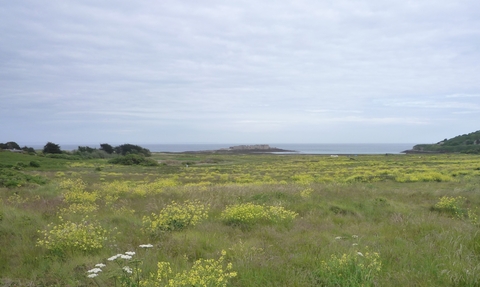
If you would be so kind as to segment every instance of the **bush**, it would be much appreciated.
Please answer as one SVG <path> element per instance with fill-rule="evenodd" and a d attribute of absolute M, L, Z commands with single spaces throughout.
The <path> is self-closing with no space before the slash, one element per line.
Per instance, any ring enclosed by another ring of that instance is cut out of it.
<path fill-rule="evenodd" d="M 47 179 L 40 176 L 34 176 L 22 173 L 22 172 L 10 169 L 6 169 L 0 168 L 0 187 L 17 187 L 22 186 L 29 183 L 40 184 L 44 184 L 48 182 Z"/>
<path fill-rule="evenodd" d="M 24 146 L 23 148 L 22 146 L 22 150 L 26 152 L 30 155 L 35 155 L 36 153 L 35 149 L 31 147 Z"/>
<path fill-rule="evenodd" d="M 111 155 L 106 152 L 102 150 L 96 149 L 91 150 L 93 151 L 82 151 L 78 150 L 74 152 L 75 155 L 83 159 L 95 159 L 102 158 L 100 159 L 110 158 L 113 156 Z"/>
<path fill-rule="evenodd" d="M 46 157 L 49 158 L 59 159 L 74 160 L 81 160 L 81 157 L 77 155 L 73 155 L 65 153 L 60 153 L 62 154 L 46 154 Z"/>
<path fill-rule="evenodd" d="M 148 159 L 141 155 L 133 154 L 129 154 L 129 155 L 117 157 L 109 160 L 108 162 L 113 164 L 130 165 L 134 165 L 153 166 L 159 166 L 158 162 L 152 159 Z"/>
<path fill-rule="evenodd" d="M 17 162 L 13 168 L 17 170 L 21 170 L 27 167 L 27 165 L 25 163 L 21 162 Z"/>
<path fill-rule="evenodd" d="M 181 230 L 189 226 L 193 226 L 208 217 L 208 206 L 205 205 L 197 201 L 187 201 L 182 204 L 176 203 L 174 201 L 163 209 L 157 214 L 153 213 L 150 217 L 145 216 L 143 219 L 143 226 L 145 231 L 152 234 L 155 234 L 159 232 Z"/>
<path fill-rule="evenodd" d="M 123 155 L 132 154 L 142 154 L 147 157 L 151 156 L 151 154 L 150 150 L 143 148 L 137 145 L 128 144 L 124 144 L 114 148 L 115 153 Z"/>
<path fill-rule="evenodd" d="M 36 168 L 40 167 L 40 163 L 37 161 L 30 161 L 29 166 L 32 167 L 36 167 Z"/>

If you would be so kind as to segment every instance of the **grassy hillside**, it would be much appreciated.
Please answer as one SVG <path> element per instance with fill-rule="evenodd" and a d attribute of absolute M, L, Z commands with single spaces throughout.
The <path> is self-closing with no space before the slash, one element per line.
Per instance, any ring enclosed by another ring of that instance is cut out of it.
<path fill-rule="evenodd" d="M 38 176 L 46 180 L 0 187 L 0 286 L 194 286 L 305 286 L 480 286 L 480 239 L 477 207 L 480 203 L 480 155 L 405 155 L 341 157 L 336 158 L 318 155 L 224 155 L 152 154 L 159 166 L 130 166 L 110 164 L 107 159 L 85 160 L 54 159 L 0 152 L 1 173 L 8 179 L 10 171 L 26 176 Z M 40 167 L 29 166 L 32 160 L 39 161 Z"/>
<path fill-rule="evenodd" d="M 476 131 L 471 133 L 458 136 L 451 139 L 446 139 L 435 144 L 420 144 L 413 147 L 413 152 L 424 152 L 447 153 L 469 153 L 480 154 L 480 131 Z"/>

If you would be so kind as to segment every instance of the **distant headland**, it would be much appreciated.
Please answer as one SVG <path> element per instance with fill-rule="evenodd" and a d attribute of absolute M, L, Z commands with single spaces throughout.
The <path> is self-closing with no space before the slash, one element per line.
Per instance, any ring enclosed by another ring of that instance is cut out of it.
<path fill-rule="evenodd" d="M 231 154 L 235 154 L 256 153 L 261 153 L 284 152 L 297 152 L 292 150 L 287 150 L 274 147 L 270 147 L 269 145 L 265 144 L 257 144 L 255 145 L 242 145 L 232 146 L 227 148 L 223 148 L 215 150 L 193 151 L 186 151 L 183 153 L 210 153 Z"/>
<path fill-rule="evenodd" d="M 478 131 L 467 134 L 460 135 L 450 139 L 445 139 L 435 144 L 420 144 L 416 145 L 411 149 L 403 152 L 408 154 L 417 153 L 461 153 L 480 154 L 480 130 Z"/>

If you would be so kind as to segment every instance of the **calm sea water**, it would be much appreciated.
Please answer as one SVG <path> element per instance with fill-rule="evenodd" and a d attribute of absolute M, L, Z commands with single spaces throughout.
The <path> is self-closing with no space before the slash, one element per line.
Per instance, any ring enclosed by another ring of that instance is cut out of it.
<path fill-rule="evenodd" d="M 300 154 L 387 154 L 385 153 L 394 154 L 398 154 L 404 151 L 412 148 L 415 144 L 408 144 L 404 143 L 394 144 L 381 144 L 375 143 L 377 144 L 268 144 L 272 147 L 288 150 L 293 150 Z M 153 152 L 176 152 L 193 151 L 214 150 L 231 147 L 239 144 L 146 144 L 140 146 L 147 148 Z"/>
<path fill-rule="evenodd" d="M 399 154 L 406 150 L 410 149 L 416 144 L 402 143 L 390 143 L 386 144 L 374 143 L 372 144 L 268 144 L 272 147 L 275 147 L 287 150 L 293 150 L 300 154 L 357 154 Z M 137 144 L 154 152 L 176 152 L 195 151 L 214 150 L 231 147 L 240 144 Z M 73 150 L 78 149 L 78 145 L 66 144 L 59 144 L 62 150 Z M 99 144 L 83 144 L 80 146 L 89 146 L 93 148 L 99 148 Z M 42 149 L 44 145 L 27 145 L 38 149 Z"/>

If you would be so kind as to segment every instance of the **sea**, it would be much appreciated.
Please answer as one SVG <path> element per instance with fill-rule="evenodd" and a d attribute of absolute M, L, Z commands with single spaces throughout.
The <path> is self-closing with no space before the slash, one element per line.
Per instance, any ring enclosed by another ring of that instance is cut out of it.
<path fill-rule="evenodd" d="M 353 143 L 325 144 L 327 143 L 311 144 L 280 143 L 278 144 L 269 144 L 270 147 L 275 147 L 281 149 L 295 151 L 293 152 L 284 152 L 279 154 L 331 154 L 329 155 L 340 154 L 356 155 L 361 154 L 400 154 L 404 151 L 410 149 L 416 144 L 412 143 Z M 241 145 L 243 144 L 136 144 L 135 144 L 148 149 L 152 152 L 172 152 L 201 151 L 216 150 L 233 146 Z M 79 145 L 67 144 L 59 144 L 62 150 L 77 150 Z M 99 148 L 99 144 L 83 144 L 79 146 L 88 146 L 94 148 Z M 41 149 L 44 147 L 35 145 L 32 147 Z M 115 146 L 115 144 L 110 145 Z"/>
<path fill-rule="evenodd" d="M 410 149 L 416 144 L 394 144 L 390 143 L 386 144 L 381 144 L 377 143 L 373 144 L 367 144 L 363 143 L 361 144 L 269 144 L 270 147 L 294 151 L 292 152 L 282 152 L 279 154 L 360 154 L 399 154 L 406 150 Z M 240 144 L 167 144 L 149 145 L 141 145 L 153 152 L 176 152 L 193 151 L 216 150 L 238 145 Z"/>

